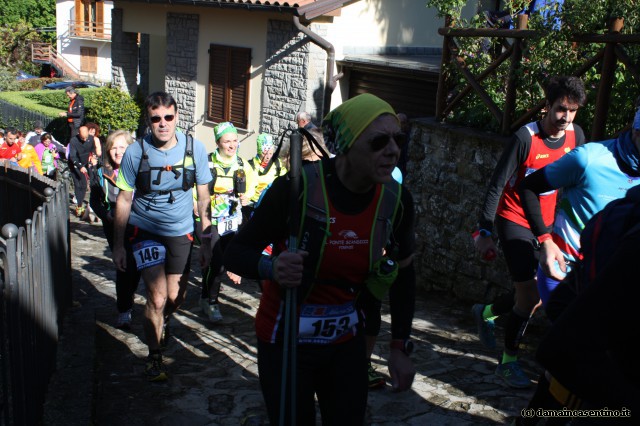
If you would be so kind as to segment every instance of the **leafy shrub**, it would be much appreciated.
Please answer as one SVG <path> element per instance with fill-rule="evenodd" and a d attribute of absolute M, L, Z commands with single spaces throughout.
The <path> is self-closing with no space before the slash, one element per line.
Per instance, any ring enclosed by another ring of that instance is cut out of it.
<path fill-rule="evenodd" d="M 611 17 L 623 15 L 625 24 L 621 33 L 626 34 L 638 33 L 640 29 L 640 0 L 565 0 L 563 10 L 551 10 L 562 22 L 560 29 L 554 29 L 554 20 L 544 20 L 544 10 L 529 17 L 529 29 L 538 31 L 538 35 L 524 43 L 522 61 L 516 75 L 516 106 L 515 117 L 520 116 L 544 98 L 543 86 L 552 75 L 573 75 L 586 62 L 604 48 L 605 43 L 578 43 L 571 41 L 576 34 L 605 34 Z M 614 135 L 627 126 L 633 116 L 635 100 L 640 94 L 640 83 L 634 77 L 635 71 L 618 61 L 612 86 L 609 112 L 605 128 L 605 135 Z M 473 37 L 460 37 L 456 39 L 459 56 L 465 58 L 465 66 L 476 76 L 485 71 L 502 49 L 497 38 Z M 457 107 L 444 119 L 448 122 L 467 125 L 487 130 L 499 131 L 500 124 L 474 92 L 464 98 L 461 105 Z M 591 128 L 595 114 L 596 98 L 600 81 L 600 65 L 596 65 L 581 76 L 587 90 L 587 104 L 577 113 L 576 122 L 583 127 L 587 136 L 591 135 Z M 509 61 L 505 61 L 480 83 L 491 99 L 500 108 L 504 107 L 506 93 L 505 89 L 509 74 Z M 449 64 L 441 71 L 448 75 L 451 89 L 450 96 L 455 96 L 468 82 L 456 68 Z M 454 18 L 454 28 L 481 28 L 487 26 L 484 17 L 478 15 L 469 20 L 460 19 L 459 12 Z M 640 63 L 640 44 L 629 43 L 620 46 L 632 65 Z M 458 10 L 459 0 L 428 0 L 428 4 L 446 11 Z M 517 22 L 517 12 L 529 2 L 521 0 L 506 0 L 504 9 L 512 11 L 512 21 Z"/>
<path fill-rule="evenodd" d="M 128 94 L 116 88 L 106 87 L 98 90 L 91 97 L 89 111 L 86 115 L 87 121 L 94 122 L 98 124 L 105 131 L 120 129 L 128 130 L 132 132 L 137 128 L 140 115 L 140 108 L 133 98 Z"/>

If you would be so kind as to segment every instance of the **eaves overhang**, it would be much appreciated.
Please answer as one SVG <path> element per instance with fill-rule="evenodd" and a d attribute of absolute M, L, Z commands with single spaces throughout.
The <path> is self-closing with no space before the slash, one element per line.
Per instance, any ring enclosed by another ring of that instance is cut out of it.
<path fill-rule="evenodd" d="M 331 15 L 343 7 L 360 0 L 323 0 L 275 1 L 247 0 L 117 0 L 113 3 L 142 3 L 172 5 L 183 5 L 237 9 L 242 9 L 252 11 L 262 11 L 286 13 L 301 17 L 302 19 L 309 20 L 325 15 Z"/>

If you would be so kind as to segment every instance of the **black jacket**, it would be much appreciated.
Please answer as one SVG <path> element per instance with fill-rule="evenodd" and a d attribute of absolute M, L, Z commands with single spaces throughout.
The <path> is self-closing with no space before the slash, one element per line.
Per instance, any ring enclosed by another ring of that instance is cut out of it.
<path fill-rule="evenodd" d="M 75 98 L 75 102 L 71 108 L 71 112 L 67 111 L 67 117 L 73 119 L 73 127 L 78 128 L 83 124 L 85 117 L 85 113 L 84 100 L 83 96 L 77 93 Z"/>

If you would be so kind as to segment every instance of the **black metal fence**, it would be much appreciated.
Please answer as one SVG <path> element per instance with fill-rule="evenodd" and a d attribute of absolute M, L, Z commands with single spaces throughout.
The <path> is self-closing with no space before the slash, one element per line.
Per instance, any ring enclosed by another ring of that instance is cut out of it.
<path fill-rule="evenodd" d="M 71 270 L 68 195 L 67 185 L 38 175 L 33 175 L 27 170 L 6 162 L 0 162 L 0 391 L 0 425 L 31 425 L 40 424 L 48 383 L 56 365 L 56 352 L 60 329 L 65 311 L 71 304 Z"/>
<path fill-rule="evenodd" d="M 6 126 L 12 126 L 22 130 L 28 131 L 32 129 L 34 121 L 41 121 L 43 124 L 43 128 L 47 129 L 50 123 L 56 119 L 15 105 L 3 100 L 0 100 L 0 123 Z"/>

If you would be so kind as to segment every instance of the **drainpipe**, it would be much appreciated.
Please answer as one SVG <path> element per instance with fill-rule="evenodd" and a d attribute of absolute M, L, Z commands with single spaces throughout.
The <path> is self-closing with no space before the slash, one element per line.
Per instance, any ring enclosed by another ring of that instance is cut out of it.
<path fill-rule="evenodd" d="M 327 52 L 328 57 L 327 62 L 327 68 L 324 92 L 322 118 L 328 114 L 330 110 L 332 93 L 335 89 L 337 85 L 337 81 L 343 76 L 342 72 L 334 76 L 335 56 L 335 50 L 332 44 L 317 34 L 313 32 L 307 27 L 301 24 L 299 16 L 293 16 L 293 22 L 296 28 L 310 38 L 312 42 Z"/>

